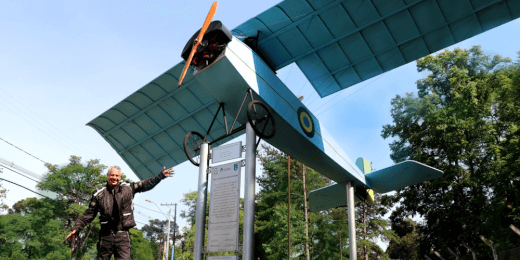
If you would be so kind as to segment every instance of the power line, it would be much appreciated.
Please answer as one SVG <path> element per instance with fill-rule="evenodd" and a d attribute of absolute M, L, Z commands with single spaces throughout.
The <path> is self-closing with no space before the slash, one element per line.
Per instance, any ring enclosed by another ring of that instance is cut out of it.
<path fill-rule="evenodd" d="M 35 156 L 20 148 L 9 142 L 5 140 L 0 137 L 0 141 L 1 140 L 16 148 L 32 157 L 46 164 L 48 164 L 48 163 Z"/>
<path fill-rule="evenodd" d="M 23 106 L 26 109 L 31 112 L 35 115 L 40 119 L 55 129 L 64 136 L 68 138 L 73 142 L 78 145 L 86 151 L 94 155 L 94 154 L 80 144 L 76 143 L 73 139 L 69 137 L 44 119 L 38 115 L 38 114 L 31 110 L 26 106 L 8 93 L 2 89 L 0 87 L 0 90 L 17 102 Z M 35 119 L 26 114 L 28 116 L 32 119 L 37 122 Z M 13 104 L 9 102 L 10 104 L 14 106 Z M 23 110 L 19 109 L 19 110 L 23 112 Z M 42 126 L 44 125 L 40 123 Z"/>
<path fill-rule="evenodd" d="M 37 126 L 32 123 L 22 116 L 12 110 L 8 107 L 1 103 L 0 104 L 6 108 L 14 114 L 18 116 L 44 133 L 62 145 L 71 151 L 75 152 L 72 149 L 61 142 L 41 129 Z M 12 105 L 11 102 L 10 104 Z"/>
<path fill-rule="evenodd" d="M 10 162 L 1 158 L 0 159 L 0 164 L 8 165 L 13 168 L 18 170 L 26 174 L 36 178 L 40 180 L 42 180 L 42 176 L 34 173 L 21 167 L 16 165 L 12 162 Z"/>
<path fill-rule="evenodd" d="M 54 202 L 56 202 L 65 206 L 68 208 L 76 211 L 83 214 L 84 213 L 77 209 L 75 209 L 66 204 L 59 201 L 53 199 L 47 196 L 37 192 L 24 186 L 13 182 L 5 179 L 4 178 L 0 178 L 0 180 L 6 181 L 10 183 L 20 187 L 27 190 L 44 197 Z M 146 224 L 141 222 L 135 221 L 141 224 L 146 225 Z"/>
<path fill-rule="evenodd" d="M 140 207 L 154 212 L 163 214 L 164 213 L 154 210 L 150 209 L 140 205 L 134 203 L 134 205 L 139 206 Z"/>
<path fill-rule="evenodd" d="M 21 151 L 34 158 L 46 164 L 51 164 L 49 163 L 44 161 L 35 156 L 28 152 L 11 143 L 4 139 L 3 140 L 0 136 L 0 140 L 1 140 L 16 148 Z M 0 163 L 2 162 L 1 160 L 3 159 L 0 159 Z M 157 200 L 161 201 L 160 199 Z"/>
<path fill-rule="evenodd" d="M 13 170 L 8 167 L 5 168 L 7 169 L 22 176 L 38 183 L 41 183 L 41 181 L 38 181 L 30 178 L 18 172 Z M 84 193 L 78 192 L 71 192 L 72 194 L 77 196 L 78 195 L 87 196 L 87 197 L 91 195 L 89 195 Z M 156 211 L 134 203 L 134 205 L 141 207 L 154 212 L 161 213 L 161 212 Z M 54 192 L 59 194 L 61 194 L 58 192 Z M 84 199 L 81 200 L 85 201 Z M 45 196 L 45 197 L 49 198 L 46 196 Z M 62 193 L 61 195 L 63 195 Z"/>

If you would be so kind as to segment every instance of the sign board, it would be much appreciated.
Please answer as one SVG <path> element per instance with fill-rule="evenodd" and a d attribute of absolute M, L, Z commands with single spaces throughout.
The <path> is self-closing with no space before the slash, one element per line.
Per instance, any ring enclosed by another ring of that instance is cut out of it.
<path fill-rule="evenodd" d="M 212 168 L 211 181 L 209 218 L 208 229 L 208 237 L 207 252 L 233 252 L 238 251 L 239 223 L 240 180 L 241 174 L 241 161 L 230 163 Z"/>
<path fill-rule="evenodd" d="M 238 260 L 238 256 L 236 255 L 232 255 L 228 256 L 207 256 L 207 260 Z"/>
<path fill-rule="evenodd" d="M 243 157 L 242 156 L 242 141 L 234 143 L 220 146 L 212 149 L 212 163 L 218 163 L 224 161 L 239 158 Z"/>

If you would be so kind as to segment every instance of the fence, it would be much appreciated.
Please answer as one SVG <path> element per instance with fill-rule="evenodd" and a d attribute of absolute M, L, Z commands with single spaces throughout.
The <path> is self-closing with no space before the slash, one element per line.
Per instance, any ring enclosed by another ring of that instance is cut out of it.
<path fill-rule="evenodd" d="M 520 260 L 520 247 L 515 247 L 517 248 L 514 248 L 506 250 L 499 252 L 498 260 Z"/>

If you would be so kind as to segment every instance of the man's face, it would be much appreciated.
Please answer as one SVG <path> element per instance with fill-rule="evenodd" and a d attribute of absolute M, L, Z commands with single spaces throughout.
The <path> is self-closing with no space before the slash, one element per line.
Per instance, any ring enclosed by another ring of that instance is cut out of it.
<path fill-rule="evenodd" d="M 108 183 L 111 188 L 115 187 L 119 182 L 121 178 L 121 171 L 117 169 L 114 168 L 113 167 L 107 175 L 108 179 Z"/>

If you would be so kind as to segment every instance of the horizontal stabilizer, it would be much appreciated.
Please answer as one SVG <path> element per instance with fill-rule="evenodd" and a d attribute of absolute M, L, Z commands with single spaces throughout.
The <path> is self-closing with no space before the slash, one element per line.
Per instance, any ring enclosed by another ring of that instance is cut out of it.
<path fill-rule="evenodd" d="M 414 185 L 419 183 L 437 178 L 442 176 L 443 172 L 427 165 L 414 161 L 405 161 L 384 169 L 376 171 L 366 175 L 367 185 L 369 185 L 371 189 L 378 193 L 384 193 L 400 189 L 405 187 Z"/>
<path fill-rule="evenodd" d="M 380 193 L 384 193 L 399 189 L 437 178 L 442 176 L 443 172 L 439 170 L 415 161 L 405 161 L 384 169 L 366 174 L 367 185 L 375 192 Z M 311 212 L 316 212 L 347 205 L 347 196 L 345 183 L 339 184 L 337 183 L 309 192 L 309 207 Z M 367 190 L 363 187 L 355 187 L 355 201 L 364 200 L 371 201 L 367 194 Z"/>
<path fill-rule="evenodd" d="M 337 184 L 337 183 L 309 192 L 309 207 L 311 212 L 318 212 L 320 211 L 347 205 L 347 201 L 346 184 Z M 362 187 L 355 187 L 355 202 L 360 201 L 366 201 L 373 202 L 373 194 L 371 199 L 366 189 Z"/>

